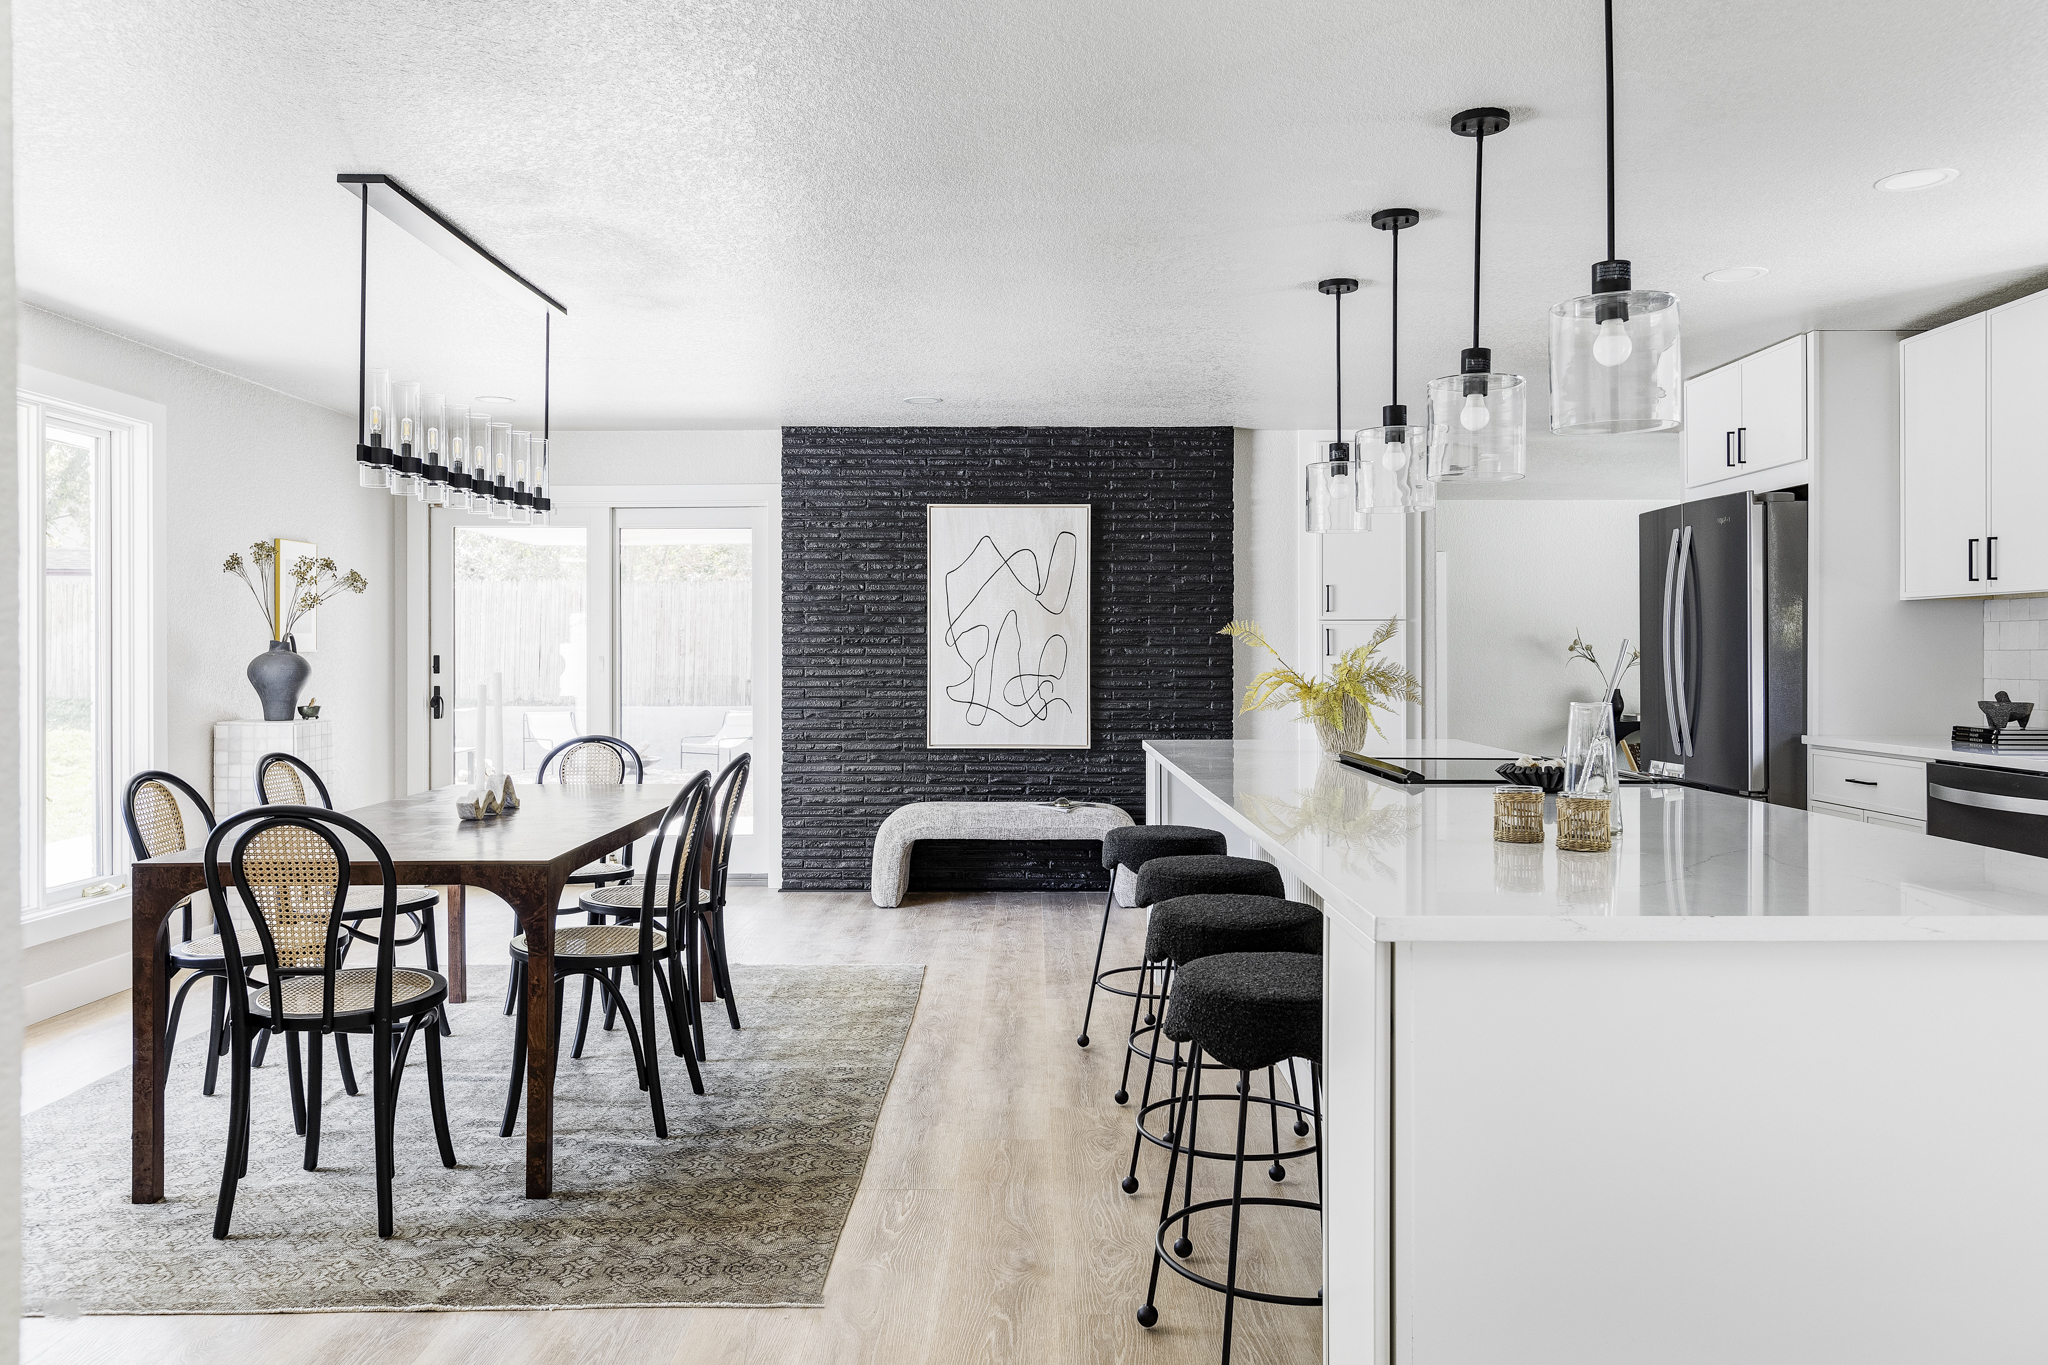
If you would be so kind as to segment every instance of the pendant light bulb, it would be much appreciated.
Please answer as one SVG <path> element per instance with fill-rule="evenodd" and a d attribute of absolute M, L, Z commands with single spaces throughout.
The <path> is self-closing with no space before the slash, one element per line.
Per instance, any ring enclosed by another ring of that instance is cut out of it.
<path fill-rule="evenodd" d="M 1602 366 L 1610 368 L 1623 364 L 1633 352 L 1633 343 L 1628 335 L 1624 321 L 1619 318 L 1611 318 L 1598 324 L 1596 337 L 1591 348 L 1594 360 Z"/>
<path fill-rule="evenodd" d="M 1459 416 L 1460 425 L 1467 431 L 1477 432 L 1488 426 L 1492 417 L 1486 405 L 1485 394 L 1481 393 L 1466 394 Z"/>
<path fill-rule="evenodd" d="M 1679 306 L 1675 295 L 1633 287 L 1631 262 L 1618 256 L 1616 229 L 1616 168 L 1613 0 L 1604 0 L 1606 151 L 1606 259 L 1593 264 L 1590 292 L 1550 309 L 1551 431 L 1561 434 L 1590 435 L 1659 431 L 1677 428 L 1682 415 L 1682 384 L 1671 379 L 1680 369 Z"/>
<path fill-rule="evenodd" d="M 1426 429 L 1409 425 L 1408 410 L 1399 400 L 1400 234 L 1420 221 L 1418 210 L 1402 207 L 1377 210 L 1369 219 L 1374 228 L 1388 233 L 1390 245 L 1389 301 L 1389 401 L 1382 409 L 1380 426 L 1359 430 L 1355 435 L 1359 464 L 1357 477 L 1386 489 L 1392 495 L 1391 504 L 1403 512 L 1427 512 L 1435 507 L 1435 486 L 1426 477 Z"/>
<path fill-rule="evenodd" d="M 1506 109 L 1487 107 L 1464 110 L 1451 119 L 1451 132 L 1474 140 L 1474 189 L 1472 223 L 1472 344 L 1460 353 L 1458 372 L 1432 380 L 1428 387 L 1428 441 L 1425 476 L 1432 483 L 1450 480 L 1511 481 L 1526 477 L 1526 383 L 1521 376 L 1495 370 L 1491 349 L 1482 345 L 1481 302 L 1483 227 L 1484 153 L 1487 139 L 1507 131 L 1511 117 Z"/>
<path fill-rule="evenodd" d="M 1342 297 L 1358 288 L 1357 279 L 1335 277 L 1318 282 L 1318 291 L 1333 298 L 1336 417 L 1334 439 L 1322 445 L 1320 458 L 1306 468 L 1303 529 L 1312 534 L 1369 531 L 1374 502 L 1371 478 L 1355 467 L 1353 447 L 1344 440 L 1342 421 Z"/>

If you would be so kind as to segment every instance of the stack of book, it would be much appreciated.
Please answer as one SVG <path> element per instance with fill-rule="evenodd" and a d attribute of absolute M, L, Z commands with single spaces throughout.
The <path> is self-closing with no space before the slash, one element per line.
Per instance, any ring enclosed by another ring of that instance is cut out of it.
<path fill-rule="evenodd" d="M 1987 727 L 1957 725 L 1952 728 L 1952 742 L 1956 744 L 1982 745 L 2005 750 L 2048 753 L 2048 730 L 2030 731 L 2010 726 L 1996 731 Z"/>

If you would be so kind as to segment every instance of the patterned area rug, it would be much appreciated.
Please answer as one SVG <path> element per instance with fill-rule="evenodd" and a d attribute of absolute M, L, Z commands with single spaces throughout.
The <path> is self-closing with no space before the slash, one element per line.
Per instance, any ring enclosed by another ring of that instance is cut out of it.
<path fill-rule="evenodd" d="M 254 1148 L 226 1243 L 210 1237 L 225 1138 L 227 1078 L 212 1099 L 198 1093 L 203 1057 L 189 1039 L 178 1049 L 169 1086 L 166 1201 L 146 1207 L 128 1203 L 130 1070 L 125 1069 L 24 1118 L 24 1299 L 31 1313 L 200 1313 L 674 1305 L 817 1306 L 922 987 L 921 966 L 733 967 L 744 1029 L 732 1032 L 714 1005 L 703 1098 L 690 1093 L 684 1063 L 663 1045 L 662 1074 L 671 1137 L 657 1141 L 623 1032 L 593 1033 L 582 1060 L 569 1060 L 576 994 L 571 995 L 557 1085 L 554 1200 L 523 1199 L 524 1120 L 510 1139 L 496 1134 L 508 1083 L 512 1020 L 500 1015 L 504 970 L 473 972 L 470 1003 L 454 1007 L 444 1056 L 458 1168 L 439 1164 L 417 1041 L 399 1094 L 395 1237 L 377 1239 L 365 1039 L 352 1039 L 363 1095 L 347 1097 L 328 1054 L 320 1170 L 303 1171 L 281 1048 L 254 1075 Z"/>

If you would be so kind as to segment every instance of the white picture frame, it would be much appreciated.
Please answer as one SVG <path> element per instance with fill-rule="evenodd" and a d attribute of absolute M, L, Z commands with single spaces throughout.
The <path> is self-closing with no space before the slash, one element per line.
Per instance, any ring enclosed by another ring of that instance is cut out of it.
<path fill-rule="evenodd" d="M 927 748 L 1090 749 L 1091 738 L 1092 563 L 1089 504 L 927 504 Z"/>

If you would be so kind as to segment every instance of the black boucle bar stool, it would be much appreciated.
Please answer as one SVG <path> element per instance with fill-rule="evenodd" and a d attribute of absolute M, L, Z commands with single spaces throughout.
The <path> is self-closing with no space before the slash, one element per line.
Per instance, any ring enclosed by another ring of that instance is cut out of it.
<path fill-rule="evenodd" d="M 1102 970 L 1101 964 L 1111 912 L 1115 905 L 1118 868 L 1128 868 L 1134 877 L 1149 860 L 1162 857 L 1201 854 L 1222 854 L 1227 846 L 1225 836 L 1217 831 L 1196 827 L 1172 825 L 1133 825 L 1110 830 L 1102 840 L 1102 865 L 1111 873 L 1111 885 L 1105 904 L 1090 988 L 1077 1044 L 1084 1049 L 1090 1045 L 1089 1027 L 1095 995 L 1098 990 L 1133 998 L 1140 993 L 1107 984 L 1107 978 L 1146 971 L 1143 965 Z M 1141 899 L 1136 902 L 1140 907 L 1147 903 Z"/>
<path fill-rule="evenodd" d="M 1178 1107 L 1172 1130 L 1186 1139 L 1172 1142 L 1148 1292 L 1136 1320 L 1149 1329 L 1159 1320 L 1156 1302 L 1160 1267 L 1163 1263 L 1188 1280 L 1226 1295 L 1221 1360 L 1229 1365 L 1236 1304 L 1239 1299 L 1296 1306 L 1321 1306 L 1322 1296 L 1287 1295 L 1240 1287 L 1237 1278 L 1242 1217 L 1247 1208 L 1294 1208 L 1321 1211 L 1320 1201 L 1243 1195 L 1245 1150 L 1249 1114 L 1251 1073 L 1297 1056 L 1309 1060 L 1313 1094 L 1318 1092 L 1322 1020 L 1322 959 L 1309 953 L 1220 953 L 1189 963 L 1177 973 L 1163 1026 L 1166 1037 L 1189 1046 L 1189 1065 L 1175 1075 Z M 1229 1207 L 1230 1228 L 1224 1277 L 1221 1283 L 1186 1264 L 1194 1252 L 1188 1223 L 1193 1214 Z M 1237 1111 L 1235 1154 L 1202 1151 L 1197 1142 L 1200 1104 L 1235 1100 Z M 1232 1193 L 1228 1199 L 1192 1201 L 1193 1165 L 1198 1158 L 1233 1161 Z M 1236 1096 L 1200 1094 L 1203 1055 L 1240 1075 Z M 1173 1208 L 1173 1185 L 1180 1160 L 1188 1162 L 1182 1206 Z M 1167 1233 L 1178 1222 L 1181 1234 L 1168 1249 Z M 1316 1152 L 1320 1195 L 1320 1132 Z"/>
<path fill-rule="evenodd" d="M 1188 895 L 1248 895 L 1280 899 L 1284 894 L 1284 882 L 1277 868 L 1266 861 L 1215 854 L 1152 857 L 1136 874 L 1135 900 L 1147 907 Z M 1165 989 L 1158 976 L 1159 964 L 1148 955 L 1141 965 L 1138 994 L 1134 999 L 1122 1076 L 1113 1100 L 1120 1105 L 1128 1102 L 1129 1069 L 1140 1033 L 1152 1033 L 1145 1050 L 1148 1057 L 1156 1051 L 1157 1016 L 1164 1013 Z M 1150 1070 L 1148 1062 L 1147 1091 L 1140 1104 L 1149 1101 Z"/>
<path fill-rule="evenodd" d="M 1315 906 L 1263 895 L 1213 894 L 1175 897 L 1152 905 L 1144 955 L 1147 963 L 1164 964 L 1162 994 L 1170 996 L 1175 971 L 1195 961 L 1220 954 L 1280 952 L 1321 955 L 1323 943 L 1323 915 Z M 1134 1034 L 1130 1051 L 1146 1058 L 1147 1072 L 1123 1191 L 1134 1194 L 1138 1188 L 1137 1163 L 1144 1141 L 1169 1147 L 1175 1135 L 1169 1130 L 1163 1137 L 1146 1128 L 1147 1117 L 1159 1109 L 1171 1112 L 1176 1104 L 1171 1085 L 1168 1099 L 1150 1101 L 1154 1067 L 1163 1062 L 1177 1071 L 1184 1065 L 1178 1042 L 1170 1058 L 1158 1056 L 1157 1028 Z M 1268 1105 L 1274 1158 L 1269 1173 L 1275 1182 L 1286 1178 L 1279 1145 L 1279 1105 Z M 1268 1067 L 1268 1094 L 1277 1100 L 1277 1085 L 1273 1069 Z M 1305 1118 L 1297 1120 L 1293 1129 L 1298 1137 L 1310 1131 Z M 1297 1105 L 1299 1098 L 1290 1061 L 1289 1074 Z"/>

